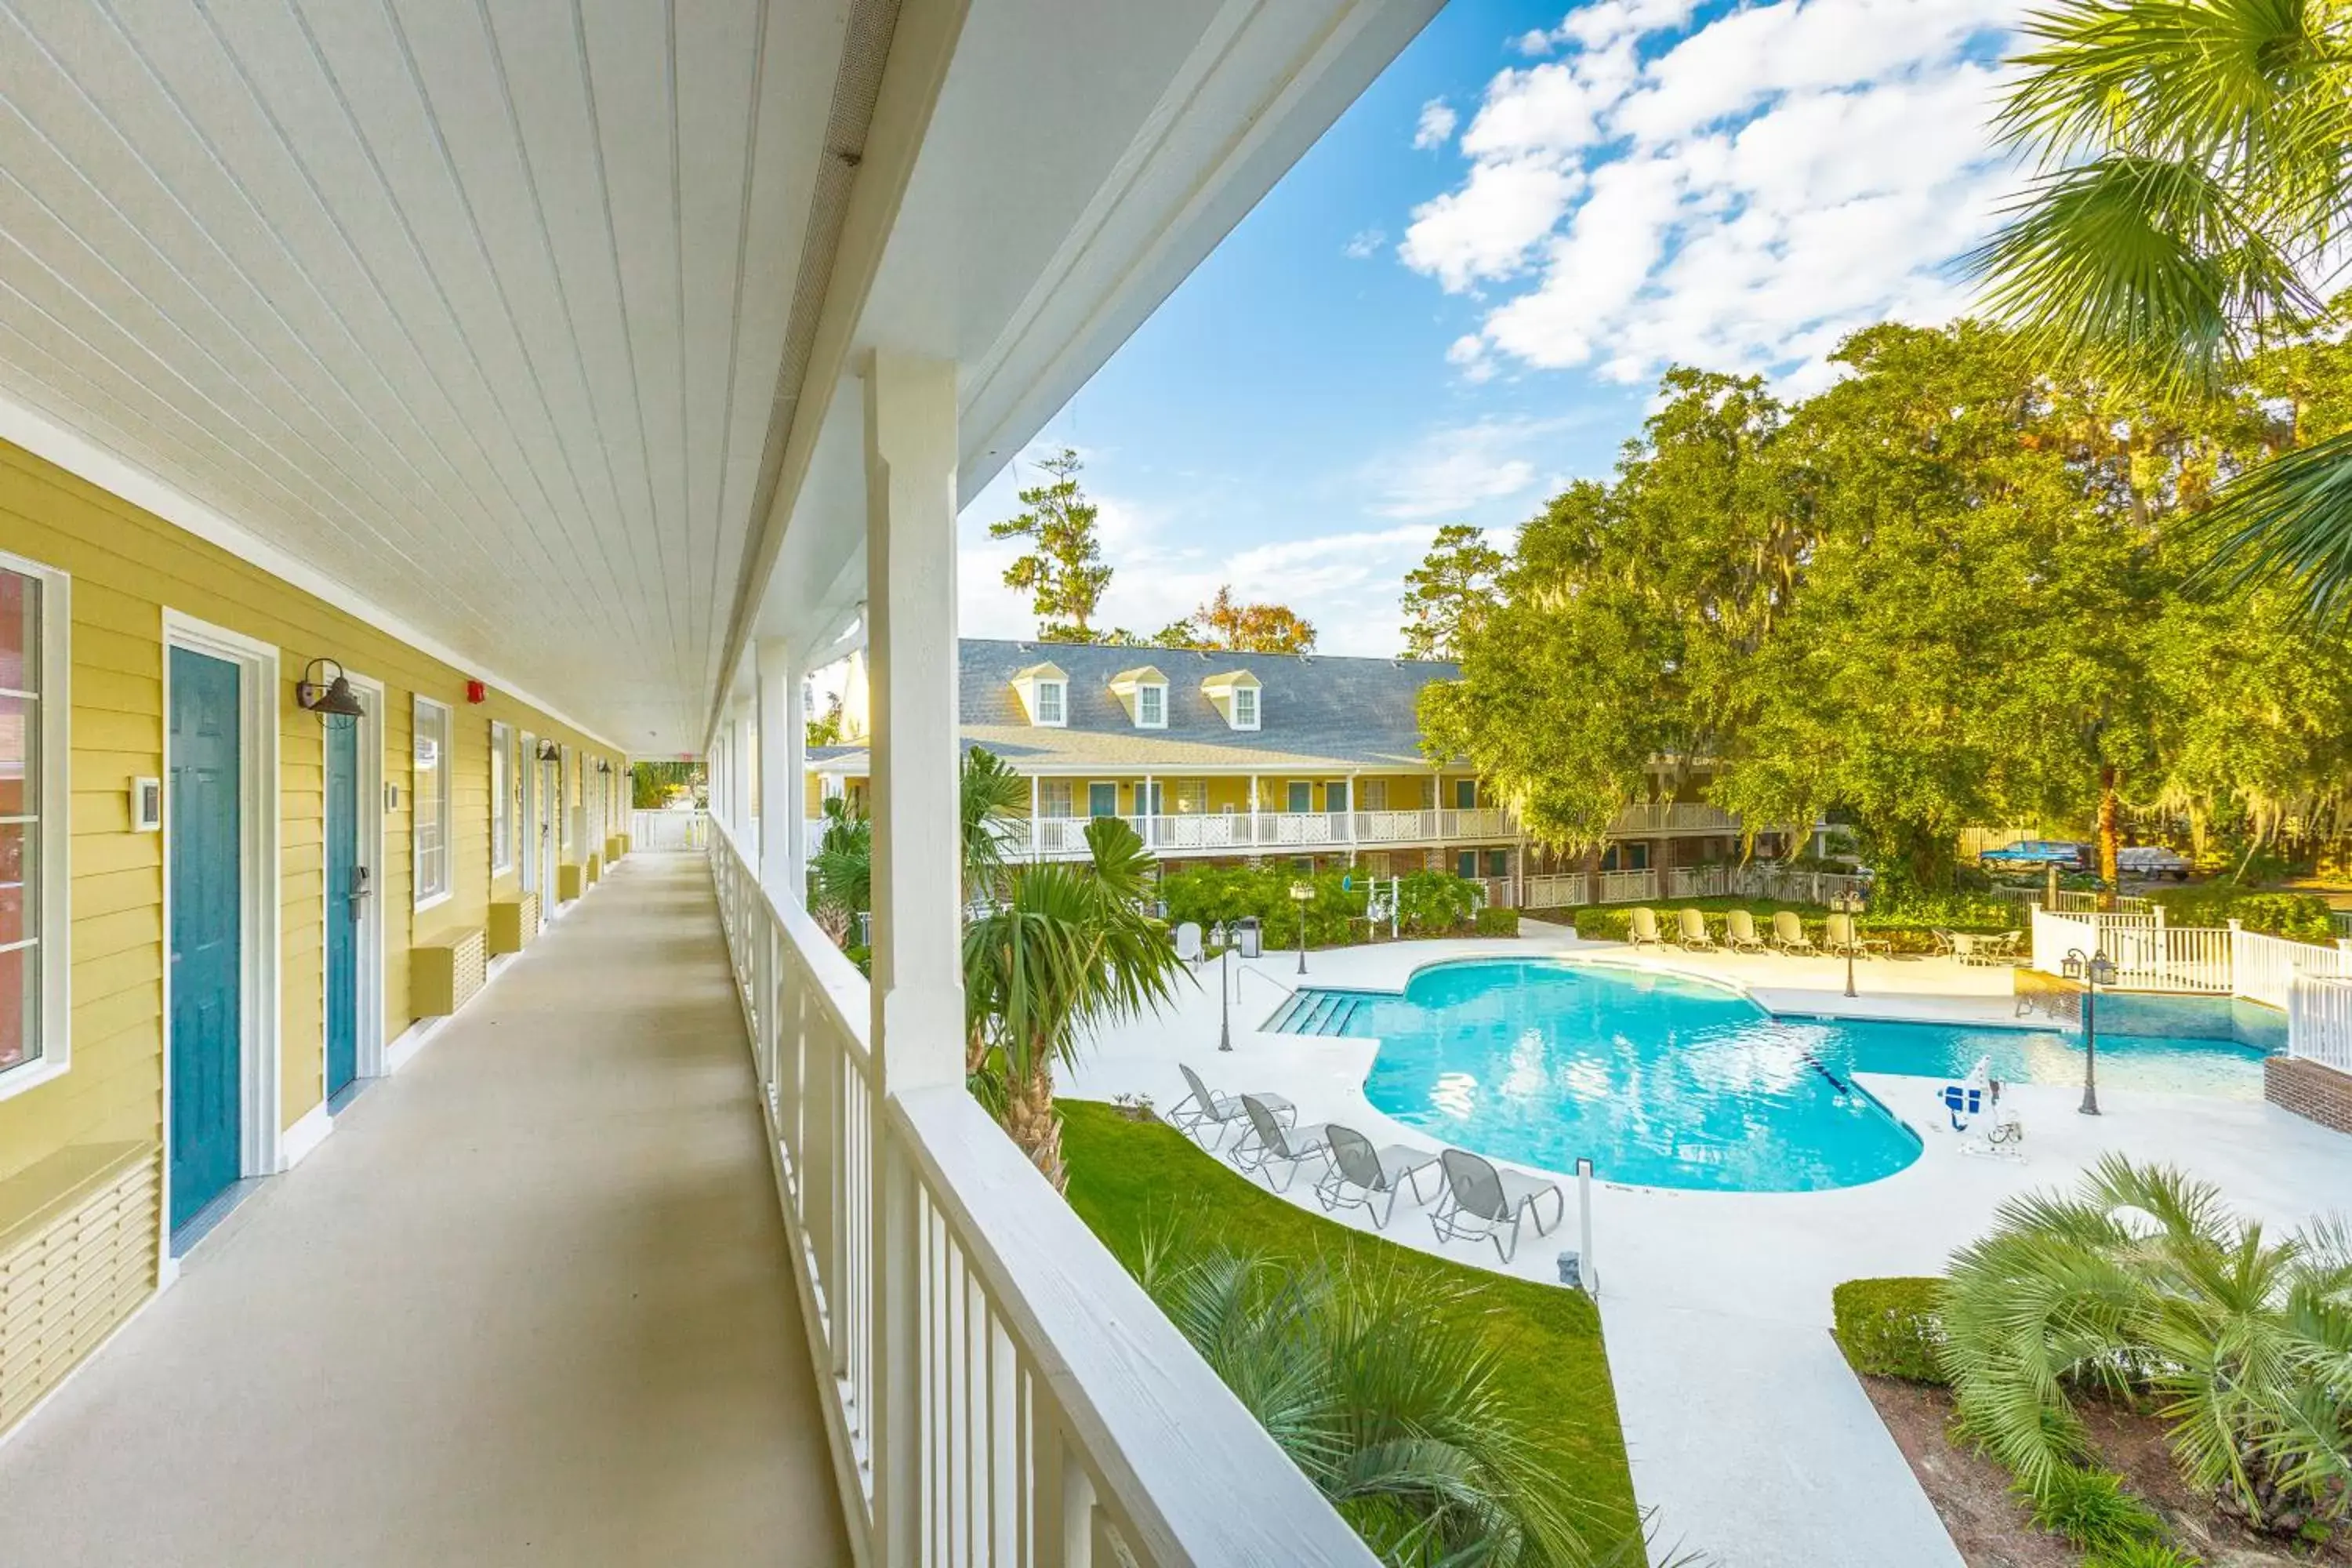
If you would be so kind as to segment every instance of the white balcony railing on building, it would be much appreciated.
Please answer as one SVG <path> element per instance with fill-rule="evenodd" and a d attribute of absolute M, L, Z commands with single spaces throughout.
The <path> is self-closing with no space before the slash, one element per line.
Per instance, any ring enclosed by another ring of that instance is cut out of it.
<path fill-rule="evenodd" d="M 772 898 L 722 826 L 711 832 L 710 862 L 746 1022 L 824 1410 L 858 1563 L 940 1567 L 983 1563 L 1011 1568 L 1139 1568 L 1312 1563 L 1372 1568 L 1375 1559 L 1126 1273 L 959 1084 L 886 1094 L 869 1038 L 871 998 L 864 977 L 824 936 L 794 898 Z"/>
<path fill-rule="evenodd" d="M 1231 812 L 1161 814 L 1125 818 L 1153 851 L 1165 854 L 1283 853 L 1454 842 L 1496 842 L 1513 838 L 1517 828 L 1509 813 L 1497 807 L 1478 809 L 1359 812 Z M 1075 858 L 1085 854 L 1086 816 L 1048 816 L 1004 821 L 998 828 L 1007 855 L 1018 858 Z"/>
<path fill-rule="evenodd" d="M 1622 809 L 1611 826 L 1611 833 L 1624 836 L 1661 833 L 1706 833 L 1736 834 L 1741 830 L 1738 815 L 1705 803 L 1679 802 L 1648 802 L 1631 805 Z"/>
<path fill-rule="evenodd" d="M 633 810 L 631 814 L 631 847 L 641 850 L 680 851 L 704 848 L 707 841 L 707 813 L 701 810 Z"/>

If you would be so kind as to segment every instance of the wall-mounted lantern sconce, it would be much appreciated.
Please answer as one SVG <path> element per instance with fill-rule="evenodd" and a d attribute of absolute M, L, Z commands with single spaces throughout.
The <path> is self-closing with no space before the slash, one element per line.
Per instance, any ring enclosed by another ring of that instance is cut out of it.
<path fill-rule="evenodd" d="M 319 714 L 326 726 L 341 729 L 366 712 L 353 690 L 341 664 L 332 658 L 320 658 L 310 660 L 296 689 L 298 706 Z M 333 667 L 332 680 L 319 679 L 327 667 Z M 333 722 L 339 719 L 345 721 L 340 725 Z"/>
<path fill-rule="evenodd" d="M 538 742 L 537 752 L 537 760 L 544 764 L 561 762 L 561 752 L 557 743 L 550 740 L 542 740 Z"/>
<path fill-rule="evenodd" d="M 609 760 L 601 758 L 597 761 L 597 768 L 600 774 L 609 774 L 612 771 Z"/>

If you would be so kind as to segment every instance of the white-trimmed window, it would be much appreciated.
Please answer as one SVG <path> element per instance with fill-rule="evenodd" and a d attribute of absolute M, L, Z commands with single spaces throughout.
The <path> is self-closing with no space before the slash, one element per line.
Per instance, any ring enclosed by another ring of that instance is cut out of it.
<path fill-rule="evenodd" d="M 1036 716 L 1034 722 L 1040 726 L 1062 726 L 1066 724 L 1066 683 L 1063 681 L 1040 679 L 1035 684 Z"/>
<path fill-rule="evenodd" d="M 1258 706 L 1259 692 L 1255 687 L 1237 684 L 1232 690 L 1233 716 L 1232 727 L 1236 730 L 1255 730 L 1259 727 Z"/>
<path fill-rule="evenodd" d="M 414 904 L 420 910 L 446 900 L 452 893 L 451 847 L 453 816 L 449 777 L 453 711 L 448 706 L 419 695 L 414 700 L 412 806 L 413 813 Z"/>
<path fill-rule="evenodd" d="M 1066 779 L 1045 779 L 1039 782 L 1039 815 L 1048 817 L 1069 817 L 1073 813 L 1073 783 Z"/>
<path fill-rule="evenodd" d="M 69 580 L 63 573 L 0 553 L 0 1100 L 58 1076 L 68 1068 L 69 1026 L 68 961 L 64 940 L 69 917 L 68 848 Z"/>
<path fill-rule="evenodd" d="M 1146 729 L 1165 729 L 1167 724 L 1167 688 L 1164 684 L 1146 682 L 1137 687 L 1137 727 Z"/>
<path fill-rule="evenodd" d="M 511 871 L 515 867 L 513 730 L 504 722 L 492 721 L 490 728 L 491 856 L 493 876 Z"/>

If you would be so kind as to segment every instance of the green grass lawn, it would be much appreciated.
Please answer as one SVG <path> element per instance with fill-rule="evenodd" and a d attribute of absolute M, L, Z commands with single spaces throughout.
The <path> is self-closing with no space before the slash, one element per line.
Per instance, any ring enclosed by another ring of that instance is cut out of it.
<path fill-rule="evenodd" d="M 1351 1246 L 1373 1250 L 1402 1269 L 1474 1289 L 1463 1310 L 1463 1331 L 1488 1337 L 1505 1361 L 1504 1384 L 1514 1392 L 1524 1431 L 1550 1455 L 1567 1493 L 1584 1501 L 1587 1536 L 1597 1545 L 1633 1533 L 1639 1521 L 1596 1308 L 1580 1293 L 1455 1264 L 1352 1230 L 1276 1197 L 1163 1123 L 1133 1121 L 1109 1105 L 1062 1100 L 1070 1204 L 1130 1272 L 1137 1268 L 1146 1235 L 1165 1233 L 1172 1217 L 1182 1237 L 1230 1238 L 1278 1258 L 1307 1259 Z M 1427 1225 L 1421 1213 L 1400 1207 L 1395 1225 Z M 1544 1246 L 1528 1229 L 1523 1246 Z"/>

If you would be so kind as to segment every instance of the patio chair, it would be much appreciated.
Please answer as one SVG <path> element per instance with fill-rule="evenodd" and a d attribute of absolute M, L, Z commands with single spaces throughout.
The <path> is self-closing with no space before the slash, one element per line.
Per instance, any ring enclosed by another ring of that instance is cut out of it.
<path fill-rule="evenodd" d="M 1687 951 L 1714 951 L 1717 944 L 1709 931 L 1703 911 L 1687 908 L 1676 911 L 1677 945 Z"/>
<path fill-rule="evenodd" d="M 1245 1094 L 1240 1098 L 1250 1126 L 1227 1157 L 1244 1173 L 1265 1173 L 1270 1189 L 1286 1192 L 1295 1181 L 1299 1166 L 1311 1157 L 1328 1163 L 1331 1157 L 1330 1124 L 1319 1123 L 1297 1128 L 1286 1126 L 1260 1097 Z M 1275 1181 L 1272 1167 L 1280 1163 L 1287 1173 L 1279 1185 Z"/>
<path fill-rule="evenodd" d="M 1539 1237 L 1549 1230 L 1539 1216 L 1539 1199 L 1548 1193 L 1556 1200 L 1555 1226 L 1564 1218 L 1565 1194 L 1558 1184 L 1514 1173 L 1502 1172 L 1484 1158 L 1459 1149 L 1446 1149 L 1439 1158 L 1447 1186 L 1431 1217 L 1439 1239 L 1492 1239 L 1506 1265 L 1515 1255 L 1522 1217 L 1532 1217 Z"/>
<path fill-rule="evenodd" d="M 1342 1207 L 1365 1207 L 1379 1230 L 1392 1217 L 1400 1185 L 1411 1187 L 1416 1204 L 1423 1202 L 1417 1173 L 1438 1163 L 1438 1155 L 1411 1145 L 1394 1144 L 1377 1149 L 1363 1134 L 1336 1124 L 1329 1128 L 1330 1164 L 1315 1186 L 1316 1196 L 1328 1213 Z M 1377 1201 L 1385 1194 L 1385 1206 Z"/>
<path fill-rule="evenodd" d="M 1783 953 L 1792 955 L 1818 955 L 1822 951 L 1806 933 L 1800 917 L 1792 910 L 1780 910 L 1774 912 L 1772 944 Z"/>
<path fill-rule="evenodd" d="M 1734 909 L 1726 914 L 1726 944 L 1732 952 L 1760 953 L 1769 952 L 1768 944 L 1758 935 L 1750 910 Z"/>
<path fill-rule="evenodd" d="M 1982 939 L 1979 947 L 1986 962 L 1991 963 L 2009 963 L 2016 962 L 2020 956 L 2020 947 L 2026 934 L 2021 931 L 2010 931 L 1992 937 Z"/>
<path fill-rule="evenodd" d="M 1892 954 L 1891 942 L 1882 939 L 1868 938 L 1860 933 L 1851 914 L 1833 912 L 1828 916 L 1825 924 L 1824 947 L 1831 954 L 1843 956 L 1849 952 L 1858 957 Z"/>
<path fill-rule="evenodd" d="M 1197 923 L 1188 921 L 1177 926 L 1174 934 L 1174 942 L 1177 957 L 1186 964 L 1198 964 L 1204 956 L 1202 930 Z"/>
<path fill-rule="evenodd" d="M 1167 1121 L 1178 1130 L 1198 1140 L 1202 1128 L 1213 1126 L 1216 1135 L 1203 1143 L 1203 1148 L 1213 1148 L 1222 1142 L 1227 1126 L 1247 1126 L 1246 1113 L 1239 1097 L 1211 1091 L 1190 1066 L 1178 1064 L 1189 1092 L 1167 1111 Z M 1286 1126 L 1296 1121 L 1296 1109 L 1288 1100 L 1276 1094 L 1260 1094 L 1255 1097 Z"/>
<path fill-rule="evenodd" d="M 1932 957 L 1958 957 L 1962 955 L 1967 940 L 1966 933 L 1960 933 L 1943 928 L 1930 928 L 1929 935 L 1933 944 Z"/>
<path fill-rule="evenodd" d="M 1628 939 L 1636 949 L 1644 946 L 1664 946 L 1664 941 L 1655 911 L 1648 907 L 1637 907 L 1631 911 L 1629 919 Z"/>

